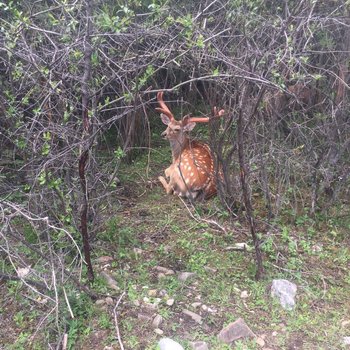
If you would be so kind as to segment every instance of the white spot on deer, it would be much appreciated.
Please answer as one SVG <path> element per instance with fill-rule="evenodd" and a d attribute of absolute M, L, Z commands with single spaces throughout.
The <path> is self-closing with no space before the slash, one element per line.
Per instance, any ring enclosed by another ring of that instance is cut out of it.
<path fill-rule="evenodd" d="M 194 175 L 193 171 L 192 173 L 191 171 L 190 176 L 193 177 Z"/>

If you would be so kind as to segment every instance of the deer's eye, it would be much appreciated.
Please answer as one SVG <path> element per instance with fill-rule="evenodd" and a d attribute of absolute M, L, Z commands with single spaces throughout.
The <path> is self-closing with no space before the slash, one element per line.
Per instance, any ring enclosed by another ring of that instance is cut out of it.
<path fill-rule="evenodd" d="M 173 131 L 174 129 L 174 132 L 179 132 L 181 128 L 179 127 L 181 126 L 178 126 L 174 127 Z"/>

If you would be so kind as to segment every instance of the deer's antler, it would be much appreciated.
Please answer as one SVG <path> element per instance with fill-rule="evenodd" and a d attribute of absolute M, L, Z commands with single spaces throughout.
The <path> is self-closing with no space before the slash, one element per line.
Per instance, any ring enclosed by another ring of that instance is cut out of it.
<path fill-rule="evenodd" d="M 213 116 L 212 118 L 208 117 L 194 117 L 186 116 L 184 117 L 184 121 L 186 124 L 192 122 L 201 123 L 205 123 L 209 122 L 210 119 L 218 118 L 222 117 L 225 113 L 225 110 L 221 109 L 219 112 L 216 107 L 214 107 L 213 112 Z"/>
<path fill-rule="evenodd" d="M 170 110 L 166 105 L 163 99 L 163 93 L 161 90 L 157 95 L 157 99 L 160 106 L 160 107 L 155 108 L 157 111 L 162 113 L 166 115 L 172 120 L 176 119 L 174 117 L 174 116 Z"/>

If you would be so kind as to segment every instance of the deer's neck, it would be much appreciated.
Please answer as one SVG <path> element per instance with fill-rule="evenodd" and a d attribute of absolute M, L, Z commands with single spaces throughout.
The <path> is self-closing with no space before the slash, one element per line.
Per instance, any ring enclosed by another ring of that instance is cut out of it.
<path fill-rule="evenodd" d="M 189 142 L 190 142 L 188 138 L 185 138 L 183 142 L 182 143 L 177 140 L 170 140 L 170 144 L 172 152 L 172 155 L 173 161 L 176 161 L 180 156 L 183 150 L 189 146 Z"/>

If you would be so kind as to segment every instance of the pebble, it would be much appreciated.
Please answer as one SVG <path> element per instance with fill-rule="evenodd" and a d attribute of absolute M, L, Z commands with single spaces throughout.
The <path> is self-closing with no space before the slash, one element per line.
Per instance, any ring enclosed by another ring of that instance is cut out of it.
<path fill-rule="evenodd" d="M 196 323 L 201 324 L 202 324 L 202 317 L 199 315 L 189 310 L 185 309 L 183 309 L 182 312 L 193 319 Z"/>
<path fill-rule="evenodd" d="M 156 266 L 155 269 L 156 270 L 161 273 L 165 274 L 166 275 L 173 275 L 175 274 L 174 270 L 170 269 L 160 266 Z"/>
<path fill-rule="evenodd" d="M 240 297 L 243 299 L 249 298 L 247 297 L 249 296 L 247 291 L 245 290 L 243 292 L 242 290 Z"/>
<path fill-rule="evenodd" d="M 194 308 L 199 308 L 197 307 L 201 306 L 201 302 L 195 302 L 190 305 Z"/>
<path fill-rule="evenodd" d="M 105 300 L 106 304 L 109 305 L 114 305 L 114 302 L 112 298 L 110 297 L 106 297 Z"/>
<path fill-rule="evenodd" d="M 160 324 L 163 322 L 163 318 L 162 316 L 158 314 L 158 315 L 155 316 L 152 322 L 152 328 L 156 328 L 155 329 L 159 328 Z"/>
<path fill-rule="evenodd" d="M 163 335 L 164 333 L 164 331 L 158 328 L 154 329 L 154 332 L 159 335 Z"/>
<path fill-rule="evenodd" d="M 261 347 L 264 347 L 265 343 L 264 339 L 263 339 L 260 337 L 259 337 L 255 339 L 256 343 Z"/>
<path fill-rule="evenodd" d="M 175 300 L 171 298 L 167 300 L 166 303 L 168 306 L 172 306 L 173 305 Z"/>
<path fill-rule="evenodd" d="M 189 272 L 180 272 L 178 275 L 178 280 L 182 282 L 184 282 L 191 278 L 193 278 L 196 274 L 197 273 Z"/>
<path fill-rule="evenodd" d="M 180 344 L 169 338 L 162 338 L 158 343 L 159 349 L 162 350 L 184 350 L 184 349 Z"/>
<path fill-rule="evenodd" d="M 345 336 L 347 337 L 343 337 L 343 344 L 346 345 L 350 345 L 350 336 Z"/>
<path fill-rule="evenodd" d="M 157 294 L 157 290 L 153 289 L 148 291 L 148 296 L 153 297 L 155 297 Z"/>

